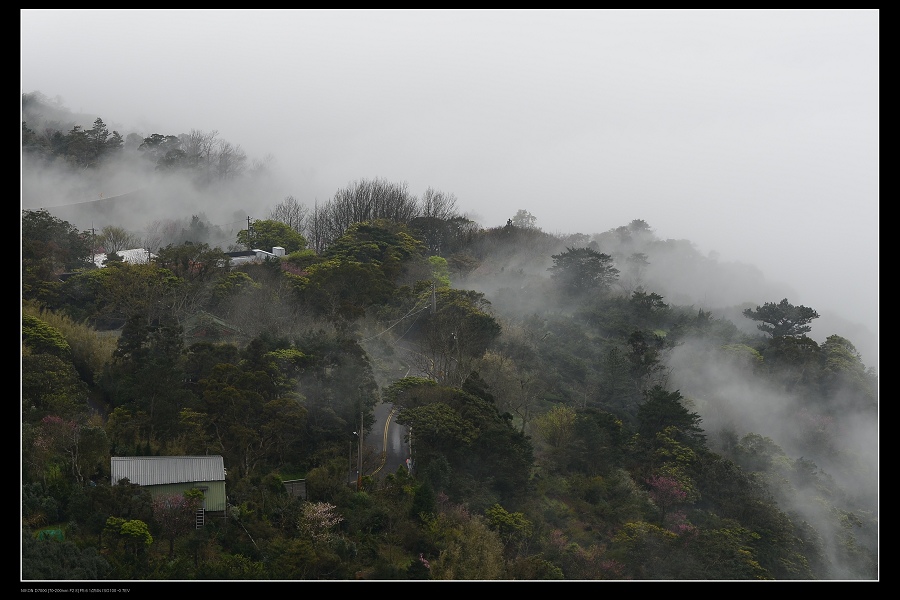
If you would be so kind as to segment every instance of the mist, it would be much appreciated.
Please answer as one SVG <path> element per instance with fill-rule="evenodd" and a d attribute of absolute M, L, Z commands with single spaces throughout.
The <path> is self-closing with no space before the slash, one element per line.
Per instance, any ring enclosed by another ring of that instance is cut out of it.
<path fill-rule="evenodd" d="M 818 310 L 824 335 L 845 331 L 872 366 L 877 365 L 878 299 L 878 237 L 879 14 L 877 10 L 344 10 L 21 10 L 21 93 L 41 92 L 90 122 L 99 117 L 124 136 L 214 131 L 266 166 L 270 176 L 243 189 L 204 196 L 177 189 L 166 195 L 172 206 L 154 206 L 148 219 L 204 213 L 214 224 L 236 230 L 246 217 L 259 218 L 289 194 L 311 207 L 353 181 L 376 178 L 407 183 L 415 195 L 430 187 L 456 194 L 462 211 L 485 227 L 501 226 L 521 208 L 536 216 L 536 226 L 553 234 L 599 234 L 641 218 L 651 225 L 660 239 L 689 240 L 699 253 L 769 284 L 741 290 L 725 303 L 789 300 Z M 127 194 L 152 185 L 142 178 L 111 177 L 94 186 L 73 185 L 44 173 L 38 181 L 23 181 L 22 207 L 55 206 Z M 143 212 L 135 208 L 128 215 L 136 222 Z M 85 26 L 103 35 L 84 36 Z"/>
<path fill-rule="evenodd" d="M 821 535 L 826 554 L 838 579 L 851 577 L 852 567 L 831 558 L 849 530 L 854 530 L 863 544 L 877 548 L 878 516 L 878 412 L 845 408 L 839 418 L 824 416 L 827 405 L 851 405 L 842 390 L 826 398 L 818 398 L 811 402 L 786 392 L 783 387 L 750 375 L 752 371 L 746 361 L 690 339 L 673 350 L 666 361 L 670 372 L 669 384 L 683 394 L 692 410 L 703 417 L 702 425 L 714 448 L 728 455 L 728 434 L 741 441 L 747 435 L 762 436 L 776 456 L 767 469 L 758 474 L 765 477 L 783 510 L 812 525 Z M 847 524 L 846 516 L 854 514 L 860 518 L 853 527 Z M 831 513 L 823 508 L 830 501 L 840 508 Z"/>

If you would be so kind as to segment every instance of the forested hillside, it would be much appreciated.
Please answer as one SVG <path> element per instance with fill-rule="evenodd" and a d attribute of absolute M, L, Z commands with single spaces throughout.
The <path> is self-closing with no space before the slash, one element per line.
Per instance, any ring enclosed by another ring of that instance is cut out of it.
<path fill-rule="evenodd" d="M 22 151 L 23 184 L 22 237 L 22 495 L 22 580 L 349 580 L 671 580 L 870 580 L 878 578 L 878 379 L 848 337 L 819 330 L 816 308 L 795 304 L 751 267 L 729 267 L 699 254 L 688 240 L 660 239 L 641 218 L 591 233 L 550 234 L 524 208 L 504 223 L 484 226 L 461 214 L 454 193 L 430 188 L 416 195 L 405 183 L 363 179 L 347 184 L 326 201 L 266 196 L 266 161 L 253 161 L 215 132 L 119 134 L 97 118 L 88 125 L 37 93 L 23 96 Z M 194 528 L 194 498 L 156 496 L 126 480 L 110 484 L 110 456 L 224 456 L 228 509 L 223 517 Z M 397 421 L 415 431 L 414 468 L 347 484 L 360 413 L 368 430 L 382 401 L 394 404 Z M 232 262 L 237 251 L 285 249 L 257 262 Z M 288 495 L 284 480 L 306 479 L 306 500 Z M 760 305 L 745 297 L 763 292 L 773 295 Z M 139 248 L 138 259 L 123 260 L 121 252 Z M 255 203 L 240 209 L 249 188 Z"/>

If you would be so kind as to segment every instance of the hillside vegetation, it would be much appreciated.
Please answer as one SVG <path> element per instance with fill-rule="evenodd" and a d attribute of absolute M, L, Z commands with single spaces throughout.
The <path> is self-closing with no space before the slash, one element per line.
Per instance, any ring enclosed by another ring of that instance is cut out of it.
<path fill-rule="evenodd" d="M 460 214 L 454 194 L 432 188 L 417 196 L 405 184 L 377 179 L 352 182 L 321 204 L 273 197 L 267 214 L 251 219 L 246 211 L 211 217 L 211 197 L 232 198 L 252 183 L 265 190 L 265 161 L 254 162 L 215 133 L 119 135 L 97 118 L 89 127 L 39 94 L 23 96 L 23 197 L 41 195 L 50 179 L 64 188 L 61 207 L 22 210 L 22 578 L 28 580 L 444 579 L 469 580 L 870 580 L 878 578 L 878 380 L 849 338 L 827 331 L 813 338 L 819 316 L 814 308 L 794 304 L 752 267 L 719 264 L 684 240 L 660 239 L 641 218 L 597 233 L 549 234 L 523 209 L 502 225 L 485 227 Z M 224 516 L 194 528 L 191 498 L 159 498 L 126 480 L 110 485 L 110 456 L 223 455 L 229 506 Z M 415 432 L 413 469 L 347 483 L 360 412 L 369 430 L 380 402 L 393 403 L 397 421 Z M 73 202 L 129 178 L 142 184 L 77 208 Z M 285 249 L 285 253 L 255 262 L 232 264 L 230 251 Z M 161 216 L 149 210 L 177 196 L 186 212 Z M 307 499 L 288 496 L 284 480 L 306 479 Z M 140 247 L 147 258 L 128 263 L 117 252 Z M 764 304 L 746 301 L 771 292 Z"/>

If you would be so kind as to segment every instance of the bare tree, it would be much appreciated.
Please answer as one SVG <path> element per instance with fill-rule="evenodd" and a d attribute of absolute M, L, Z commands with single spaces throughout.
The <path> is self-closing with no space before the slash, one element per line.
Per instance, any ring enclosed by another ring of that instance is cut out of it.
<path fill-rule="evenodd" d="M 227 141 L 221 140 L 218 144 L 218 150 L 216 164 L 216 172 L 220 180 L 232 179 L 242 174 L 246 167 L 247 157 L 240 145 L 236 146 Z"/>
<path fill-rule="evenodd" d="M 262 177 L 271 172 L 276 162 L 275 156 L 271 154 L 267 154 L 261 159 L 255 159 L 253 160 L 249 169 L 249 173 L 251 177 L 256 178 Z"/>
<path fill-rule="evenodd" d="M 478 363 L 478 372 L 489 385 L 499 412 L 509 412 L 517 417 L 523 432 L 532 418 L 539 410 L 539 400 L 546 391 L 545 385 L 535 372 L 523 367 L 510 357 L 501 352 L 488 351 Z"/>
<path fill-rule="evenodd" d="M 400 223 L 408 223 L 419 214 L 416 198 L 409 193 L 407 183 L 391 183 L 380 179 L 356 181 L 336 192 L 333 198 L 322 207 L 321 214 L 316 213 L 316 219 L 321 218 L 322 231 L 324 238 L 324 246 L 343 235 L 352 224 L 379 219 L 385 219 Z"/>
<path fill-rule="evenodd" d="M 459 216 L 456 210 L 456 205 L 457 199 L 454 194 L 442 192 L 429 187 L 424 193 L 420 202 L 420 216 L 430 218 L 446 220 Z"/>
<path fill-rule="evenodd" d="M 161 221 L 157 220 L 149 224 L 141 239 L 141 246 L 151 252 L 156 253 L 160 247 L 163 237 L 162 228 L 163 230 L 163 225 Z"/>
<path fill-rule="evenodd" d="M 459 216 L 455 208 L 457 200 L 455 195 L 442 192 L 429 187 L 424 193 L 420 202 L 419 214 L 408 224 L 425 243 L 430 252 L 437 254 L 445 252 L 454 245 L 454 240 L 459 240 L 462 233 L 461 228 L 466 220 Z"/>
<path fill-rule="evenodd" d="M 188 134 L 182 134 L 180 138 L 189 164 L 198 170 L 202 180 L 207 184 L 212 178 L 212 173 L 215 162 L 215 152 L 218 146 L 218 130 L 207 132 L 194 129 Z"/>
<path fill-rule="evenodd" d="M 202 140 L 205 134 L 201 131 L 194 129 L 188 134 L 181 134 L 179 138 L 182 144 L 182 148 L 185 153 L 185 159 L 187 163 L 199 167 L 201 154 L 201 146 Z"/>
<path fill-rule="evenodd" d="M 326 234 L 325 209 L 316 202 L 311 212 L 306 219 L 306 223 L 305 236 L 309 242 L 309 246 L 318 254 L 322 252 L 326 246 Z"/>
<path fill-rule="evenodd" d="M 302 234 L 306 231 L 309 208 L 305 205 L 299 202 L 290 194 L 281 203 L 277 204 L 269 214 L 268 219 L 287 224 L 292 229 L 297 232 Z"/>
<path fill-rule="evenodd" d="M 182 229 L 177 221 L 170 219 L 164 220 L 155 220 L 149 224 L 141 239 L 141 246 L 150 251 L 156 253 L 161 248 L 171 244 L 178 243 Z"/>
<path fill-rule="evenodd" d="M 107 254 L 117 252 L 135 247 L 137 244 L 136 237 L 120 227 L 114 226 L 104 226 L 97 238 L 97 243 L 104 248 Z"/>

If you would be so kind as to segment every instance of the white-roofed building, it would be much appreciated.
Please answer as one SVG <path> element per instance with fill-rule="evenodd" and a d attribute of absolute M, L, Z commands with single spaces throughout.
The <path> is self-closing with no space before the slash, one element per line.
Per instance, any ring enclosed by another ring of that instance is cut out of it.
<path fill-rule="evenodd" d="M 135 248 L 116 252 L 116 254 L 122 258 L 124 262 L 132 264 L 145 264 L 158 256 L 143 248 Z M 106 252 L 99 252 L 93 255 L 94 264 L 99 268 L 102 268 L 107 258 Z"/>

